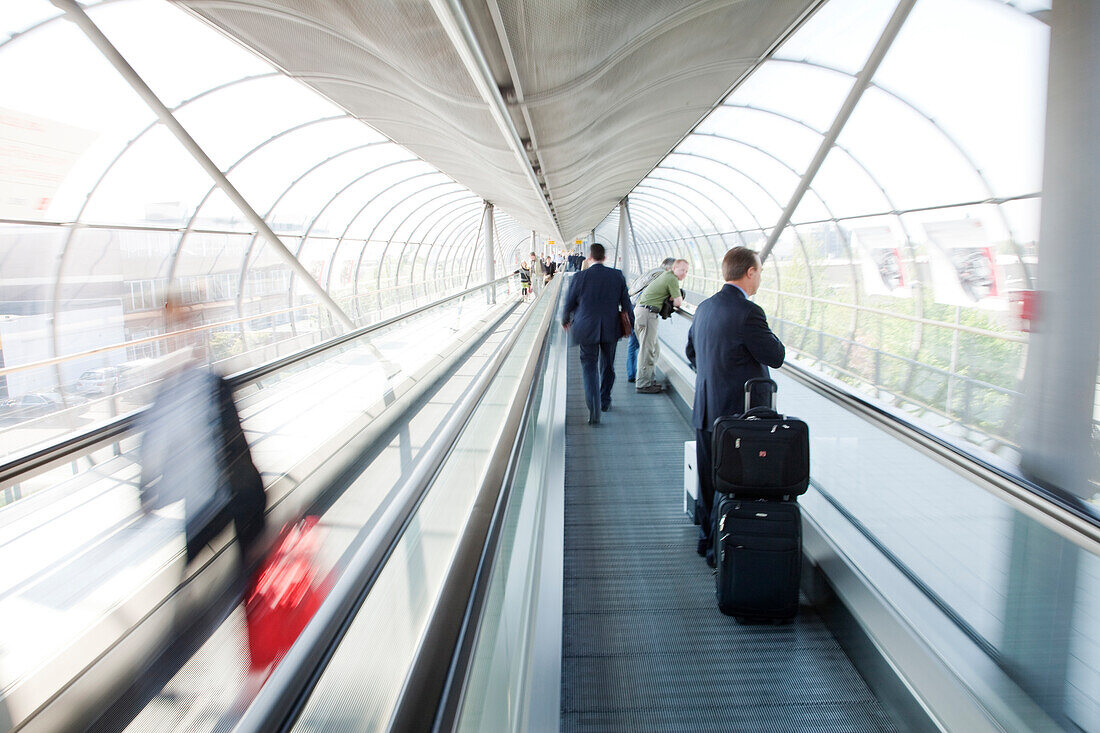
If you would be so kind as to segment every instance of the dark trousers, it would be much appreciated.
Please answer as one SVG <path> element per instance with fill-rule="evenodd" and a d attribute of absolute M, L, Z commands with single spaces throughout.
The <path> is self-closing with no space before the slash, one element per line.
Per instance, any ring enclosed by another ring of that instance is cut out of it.
<path fill-rule="evenodd" d="M 708 547 L 713 548 L 712 531 L 712 518 L 714 494 L 712 467 L 712 430 L 696 429 L 696 437 L 697 471 L 700 491 L 696 509 L 699 522 L 701 539 L 706 541 Z"/>
<path fill-rule="evenodd" d="M 589 409 L 590 417 L 598 418 L 601 406 L 610 404 L 612 387 L 615 379 L 613 365 L 617 341 L 580 345 L 580 357 L 584 384 L 586 405 Z"/>

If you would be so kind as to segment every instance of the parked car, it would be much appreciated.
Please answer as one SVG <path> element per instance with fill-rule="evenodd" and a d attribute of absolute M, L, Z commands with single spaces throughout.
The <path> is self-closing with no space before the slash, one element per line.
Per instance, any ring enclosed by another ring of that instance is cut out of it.
<path fill-rule="evenodd" d="M 112 394 L 120 388 L 121 371 L 119 367 L 110 366 L 97 368 L 85 371 L 77 381 L 75 390 L 78 394 L 87 395 L 97 395 Z"/>
<path fill-rule="evenodd" d="M 0 402 L 0 417 L 7 418 L 27 419 L 55 413 L 67 408 L 87 408 L 88 399 L 74 395 L 67 396 L 65 403 L 57 393 L 47 392 L 31 392 Z M 75 411 L 81 413 L 84 409 L 79 409 Z"/>

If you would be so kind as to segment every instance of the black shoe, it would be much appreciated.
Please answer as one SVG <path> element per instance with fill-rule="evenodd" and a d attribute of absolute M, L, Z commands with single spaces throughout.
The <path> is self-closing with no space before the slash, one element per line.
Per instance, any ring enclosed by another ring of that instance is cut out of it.
<path fill-rule="evenodd" d="M 601 412 L 606 412 L 610 411 L 611 407 L 611 403 L 609 402 L 601 407 Z"/>
<path fill-rule="evenodd" d="M 628 377 L 627 381 L 630 383 L 632 383 L 636 382 L 636 378 L 634 377 Z"/>
<path fill-rule="evenodd" d="M 663 387 L 658 384 L 653 384 L 648 386 L 636 389 L 636 392 L 644 394 L 655 394 L 663 392 Z"/>
<path fill-rule="evenodd" d="M 714 554 L 712 551 L 708 551 L 705 556 L 706 564 L 711 568 L 716 568 L 716 562 Z"/>
<path fill-rule="evenodd" d="M 708 547 L 708 541 L 704 538 L 699 538 L 697 545 L 697 554 L 704 557 L 706 556 Z"/>

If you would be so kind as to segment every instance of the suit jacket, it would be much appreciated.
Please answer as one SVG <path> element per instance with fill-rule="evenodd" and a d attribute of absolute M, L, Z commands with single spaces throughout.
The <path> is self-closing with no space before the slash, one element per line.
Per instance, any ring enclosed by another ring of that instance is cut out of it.
<path fill-rule="evenodd" d="M 744 409 L 744 384 L 748 379 L 769 376 L 768 367 L 781 367 L 785 356 L 785 347 L 768 327 L 763 309 L 748 299 L 737 286 L 726 284 L 721 290 L 698 306 L 687 339 L 686 354 L 691 365 L 697 369 L 693 414 L 693 428 L 710 430 L 718 417 L 743 413 Z"/>
<path fill-rule="evenodd" d="M 588 268 L 573 276 L 563 309 L 562 324 L 570 326 L 573 344 L 594 344 L 604 342 L 614 342 L 622 337 L 620 310 L 627 312 L 633 324 L 633 314 L 627 290 L 627 285 L 622 272 L 599 263 L 595 263 Z"/>

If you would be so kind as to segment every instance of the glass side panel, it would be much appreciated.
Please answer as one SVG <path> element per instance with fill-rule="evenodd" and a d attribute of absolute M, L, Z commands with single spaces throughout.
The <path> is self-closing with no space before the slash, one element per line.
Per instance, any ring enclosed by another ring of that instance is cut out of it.
<path fill-rule="evenodd" d="M 359 729 L 383 728 L 391 715 L 413 656 L 417 651 L 443 581 L 453 557 L 490 456 L 502 436 L 503 422 L 519 381 L 524 362 L 542 335 L 535 326 L 551 303 L 549 297 L 534 301 L 532 317 L 449 454 L 447 459 L 357 613 L 295 723 L 294 730 L 323 730 L 345 720 L 355 720 Z"/>
<path fill-rule="evenodd" d="M 982 0 L 921 0 L 915 7 L 876 74 L 875 82 L 898 94 L 941 127 L 986 176 L 996 197 L 1037 192 L 1040 188 L 1045 109 L 1049 27 L 1041 21 L 1004 4 Z"/>
<path fill-rule="evenodd" d="M 755 72 L 726 100 L 725 104 L 745 105 L 778 113 L 803 122 L 820 131 L 827 130 L 838 112 L 853 83 L 853 78 L 846 75 L 800 63 L 776 60 L 767 62 Z M 810 160 L 806 159 L 798 162 L 797 167 L 804 167 Z"/>
<path fill-rule="evenodd" d="M 0 681 L 8 696 L 14 689 L 23 703 L 44 704 L 58 684 L 58 674 L 74 675 L 122 638 L 136 619 L 146 619 L 162 606 L 181 619 L 192 612 L 176 604 L 173 590 L 207 562 L 186 566 L 179 504 L 145 514 L 140 508 L 143 436 L 135 434 L 93 455 L 95 462 L 69 465 L 0 492 L 5 527 L 4 572 L 0 574 L 0 614 L 8 622 L 0 632 Z M 317 505 L 321 487 L 301 480 L 323 467 L 337 449 L 383 414 L 394 393 L 405 393 L 443 357 L 474 341 L 512 306 L 515 291 L 499 290 L 498 305 L 490 305 L 482 292 L 435 307 L 395 325 L 339 345 L 272 374 L 235 394 L 253 459 L 264 478 L 273 530 L 294 513 Z M 129 728 L 139 731 L 168 729 L 180 719 L 172 715 L 182 709 L 215 729 L 219 716 L 240 714 L 233 701 L 249 699 L 247 642 L 238 610 L 198 642 L 195 654 L 164 690 L 147 690 L 155 697 Z M 326 573 L 334 565 L 372 514 L 381 506 L 407 466 L 401 453 L 411 456 L 408 431 L 377 461 L 373 478 L 329 501 L 324 545 L 318 555 Z M 133 682 L 175 633 L 170 625 L 141 628 L 149 635 L 134 657 L 114 671 L 119 681 Z M 418 443 L 429 436 L 455 393 L 439 394 L 413 429 Z M 213 539 L 213 548 L 233 556 L 232 534 Z M 188 586 L 205 603 L 213 600 L 201 594 L 211 587 L 205 582 Z M 102 381 L 117 374 L 101 369 L 96 374 Z M 200 689 L 217 689 L 214 696 L 194 695 Z M 213 561 L 211 549 L 202 558 Z"/>
<path fill-rule="evenodd" d="M 255 55 L 187 12 L 180 6 L 146 0 L 127 0 L 123 2 L 111 2 L 89 10 L 90 17 L 164 103 L 171 108 L 208 90 L 244 77 L 275 72 L 271 66 Z"/>
<path fill-rule="evenodd" d="M 5 12 L 0 18 L 0 44 L 6 43 L 12 36 L 17 35 L 51 18 L 57 18 L 61 12 L 47 0 L 9 0 L 4 7 Z"/>
<path fill-rule="evenodd" d="M 980 200 L 990 196 L 990 192 L 966 151 L 945 135 L 939 123 L 928 118 L 925 113 L 882 91 L 873 88 L 867 89 L 837 141 L 862 165 L 899 209 L 904 209 Z M 842 190 L 848 180 L 829 181 L 825 179 L 818 184 Z M 881 194 L 868 201 L 867 208 L 884 206 Z"/>
<path fill-rule="evenodd" d="M 326 169 L 325 161 L 335 156 L 351 156 L 354 148 L 374 143 L 376 148 L 383 143 L 382 138 L 358 121 L 345 116 L 334 118 L 317 118 L 323 120 L 280 136 L 265 144 L 241 162 L 227 175 L 233 183 L 261 213 L 267 212 L 278 199 L 297 179 L 316 166 Z"/>
<path fill-rule="evenodd" d="M 783 59 L 806 60 L 832 66 L 855 76 L 863 67 L 868 56 L 882 33 L 897 4 L 894 0 L 831 0 L 816 10 L 810 19 L 779 47 L 775 56 Z"/>

